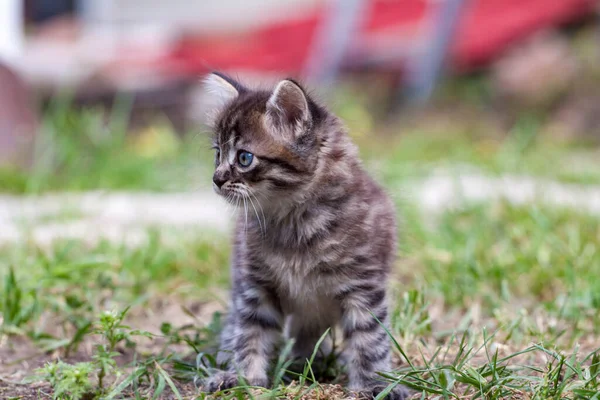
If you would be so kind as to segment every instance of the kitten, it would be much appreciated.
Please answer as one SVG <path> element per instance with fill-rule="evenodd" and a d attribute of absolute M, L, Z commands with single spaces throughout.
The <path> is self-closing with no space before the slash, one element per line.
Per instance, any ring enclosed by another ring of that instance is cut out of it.
<path fill-rule="evenodd" d="M 290 79 L 281 81 L 272 92 L 250 90 L 225 75 L 213 73 L 205 80 L 205 87 L 215 101 L 215 110 L 208 122 L 214 132 L 215 170 L 213 178 L 214 190 L 233 204 L 243 205 L 236 225 L 232 264 L 232 294 L 229 314 L 221 338 L 220 363 L 230 357 L 231 370 L 220 372 L 208 379 L 204 388 L 210 392 L 235 387 L 241 374 L 249 385 L 269 386 L 267 370 L 284 327 L 288 337 L 295 339 L 293 355 L 305 359 L 310 356 L 317 341 L 329 327 L 341 326 L 348 363 L 349 389 L 373 397 L 388 385 L 376 373 L 390 371 L 390 341 L 384 328 L 377 319 L 386 325 L 388 318 L 386 287 L 389 273 L 395 259 L 396 231 L 394 206 L 384 192 L 364 171 L 353 145 L 339 119 L 313 101 L 298 83 Z M 398 385 L 387 397 L 391 399 L 406 399 L 408 390 Z"/>

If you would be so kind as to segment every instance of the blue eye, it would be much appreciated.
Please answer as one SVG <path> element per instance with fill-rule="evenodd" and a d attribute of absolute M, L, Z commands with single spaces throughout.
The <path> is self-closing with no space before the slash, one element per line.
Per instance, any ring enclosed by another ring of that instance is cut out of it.
<path fill-rule="evenodd" d="M 245 151 L 240 151 L 238 155 L 238 160 L 239 164 L 243 167 L 247 167 L 251 165 L 254 157 L 252 153 Z"/>

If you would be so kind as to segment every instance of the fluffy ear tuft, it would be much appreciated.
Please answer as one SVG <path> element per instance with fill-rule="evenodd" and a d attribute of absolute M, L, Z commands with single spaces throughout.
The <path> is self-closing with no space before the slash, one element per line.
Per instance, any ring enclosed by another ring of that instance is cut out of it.
<path fill-rule="evenodd" d="M 285 128 L 293 128 L 295 137 L 299 135 L 303 132 L 306 125 L 311 119 L 308 101 L 303 89 L 293 80 L 287 79 L 278 83 L 267 103 L 267 109 L 274 123 Z"/>
<path fill-rule="evenodd" d="M 204 122 L 210 127 L 214 126 L 219 115 L 229 103 L 238 97 L 240 92 L 244 90 L 242 86 L 232 79 L 218 72 L 212 72 L 203 81 L 202 89 L 203 95 L 203 107 L 206 113 Z"/>

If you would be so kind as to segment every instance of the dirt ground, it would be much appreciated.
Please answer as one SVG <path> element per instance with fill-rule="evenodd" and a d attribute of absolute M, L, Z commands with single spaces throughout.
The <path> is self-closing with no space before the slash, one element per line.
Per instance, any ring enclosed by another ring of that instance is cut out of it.
<path fill-rule="evenodd" d="M 96 335 L 87 335 L 83 342 L 79 345 L 76 352 L 66 356 L 63 350 L 44 351 L 29 339 L 23 336 L 4 336 L 0 340 L 0 399 L 52 399 L 52 391 L 49 384 L 45 382 L 37 382 L 35 378 L 35 370 L 42 367 L 47 363 L 60 360 L 69 363 L 85 362 L 92 359 L 94 345 L 98 344 Z M 160 327 L 157 322 L 169 322 L 174 326 L 197 325 L 201 326 L 209 322 L 215 312 L 224 310 L 222 303 L 217 301 L 209 302 L 186 302 L 179 299 L 169 298 L 152 300 L 151 306 L 142 311 L 136 310 L 129 314 L 126 323 L 133 329 L 137 329 L 160 335 Z M 151 340 L 142 337 L 136 344 L 135 352 L 139 354 L 154 354 L 164 347 L 164 340 L 157 338 Z M 177 387 L 182 396 L 192 398 L 199 394 L 199 390 L 194 386 L 193 382 L 177 382 Z M 133 351 L 121 347 L 122 356 L 117 358 L 117 364 L 125 365 L 133 360 Z M 190 353 L 190 347 L 183 345 L 171 345 L 168 351 L 182 355 Z M 175 398 L 167 388 L 161 399 Z M 161 314 L 161 319 L 154 318 Z M 192 317 L 188 312 L 194 313 Z M 53 332 L 58 336 L 59 332 Z"/>

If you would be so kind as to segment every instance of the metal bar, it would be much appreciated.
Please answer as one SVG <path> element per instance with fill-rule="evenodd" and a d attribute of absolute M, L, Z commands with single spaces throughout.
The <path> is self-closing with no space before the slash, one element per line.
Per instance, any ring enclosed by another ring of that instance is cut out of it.
<path fill-rule="evenodd" d="M 333 0 L 329 11 L 318 32 L 306 65 L 304 76 L 311 81 L 324 85 L 329 85 L 336 79 L 348 49 L 367 8 L 368 0 Z"/>
<path fill-rule="evenodd" d="M 455 32 L 461 11 L 465 3 L 465 0 L 445 0 L 437 7 L 436 14 L 433 19 L 432 33 L 428 45 L 423 53 L 418 53 L 417 57 L 411 60 L 409 66 L 407 85 L 407 91 L 399 97 L 408 98 L 409 102 L 420 104 L 426 103 L 433 93 L 436 85 L 442 73 L 445 60 Z"/>

